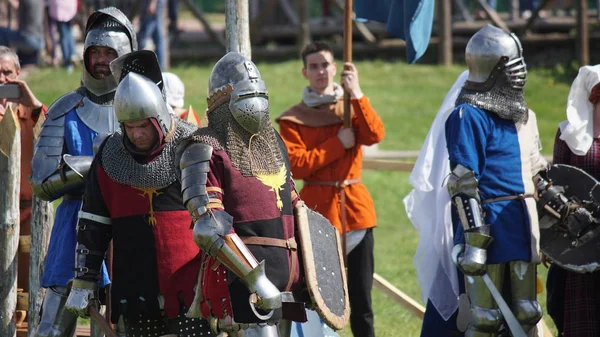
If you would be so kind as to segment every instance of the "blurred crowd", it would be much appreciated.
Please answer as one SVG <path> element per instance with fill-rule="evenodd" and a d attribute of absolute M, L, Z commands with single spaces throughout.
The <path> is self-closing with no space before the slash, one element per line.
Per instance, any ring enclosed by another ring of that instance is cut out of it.
<path fill-rule="evenodd" d="M 110 6 L 116 6 L 134 22 L 138 36 L 138 43 L 141 50 L 146 47 L 148 39 L 152 39 L 155 51 L 163 68 L 166 66 L 166 34 L 172 39 L 177 39 L 181 31 L 178 27 L 177 17 L 178 7 L 178 0 L 43 0 L 44 6 L 39 6 L 40 0 L 5 0 L 0 2 L 0 45 L 11 47 L 16 51 L 24 68 L 41 65 L 46 66 L 64 67 L 69 72 L 73 71 L 74 65 L 80 63 L 82 55 L 76 51 L 76 40 L 82 39 L 86 20 L 94 10 Z"/>

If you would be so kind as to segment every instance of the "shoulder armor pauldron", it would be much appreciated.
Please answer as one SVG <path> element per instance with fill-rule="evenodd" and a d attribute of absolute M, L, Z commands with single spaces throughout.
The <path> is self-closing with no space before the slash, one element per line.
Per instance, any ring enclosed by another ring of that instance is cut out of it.
<path fill-rule="evenodd" d="M 54 173 L 60 166 L 63 151 L 64 141 L 64 133 L 65 115 L 74 108 L 78 106 L 84 97 L 80 92 L 75 91 L 64 95 L 55 101 L 49 108 L 47 112 L 47 117 L 43 125 L 35 146 L 34 156 L 32 162 L 32 170 L 31 179 L 35 192 L 35 187 L 41 185 L 45 179 Z"/>

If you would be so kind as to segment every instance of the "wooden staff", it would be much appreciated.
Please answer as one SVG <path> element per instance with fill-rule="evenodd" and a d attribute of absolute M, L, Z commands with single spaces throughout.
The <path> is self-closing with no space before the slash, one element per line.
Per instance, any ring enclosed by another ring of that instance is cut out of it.
<path fill-rule="evenodd" d="M 104 316 L 99 312 L 97 307 L 94 305 L 92 305 L 88 307 L 88 308 L 90 316 L 94 321 L 97 324 L 107 337 L 118 337 L 116 332 L 112 328 L 108 322 L 106 321 Z"/>
<path fill-rule="evenodd" d="M 352 0 L 345 0 L 344 13 L 344 40 L 343 63 L 352 62 L 352 15 L 353 11 L 352 9 L 353 5 Z M 350 94 L 346 88 L 344 91 L 344 128 L 351 128 L 351 113 Z M 346 232 L 347 234 L 345 209 L 341 209 L 342 215 L 342 245 L 344 260 L 344 265 L 346 262 L 347 255 L 346 248 Z"/>

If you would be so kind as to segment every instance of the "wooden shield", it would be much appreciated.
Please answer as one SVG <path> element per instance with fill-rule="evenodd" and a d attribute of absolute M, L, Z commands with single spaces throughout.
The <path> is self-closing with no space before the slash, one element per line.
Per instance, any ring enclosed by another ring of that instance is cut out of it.
<path fill-rule="evenodd" d="M 306 282 L 313 304 L 313 308 L 328 326 L 335 330 L 340 330 L 347 324 L 350 312 L 346 276 L 340 236 L 337 230 L 325 217 L 307 207 L 299 201 L 295 209 L 298 241 L 302 256 Z"/>

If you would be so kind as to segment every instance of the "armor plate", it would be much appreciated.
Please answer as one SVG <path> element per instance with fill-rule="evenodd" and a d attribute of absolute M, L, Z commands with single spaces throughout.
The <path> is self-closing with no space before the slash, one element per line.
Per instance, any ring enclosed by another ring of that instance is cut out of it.
<path fill-rule="evenodd" d="M 61 162 L 64 142 L 64 131 L 65 115 L 74 108 L 79 105 L 84 97 L 80 92 L 74 91 L 63 96 L 58 99 L 52 104 L 48 110 L 46 119 L 43 125 L 36 144 L 34 155 L 32 162 L 32 171 L 31 180 L 34 190 L 40 190 L 42 183 L 58 169 Z"/>
<path fill-rule="evenodd" d="M 543 253 L 559 266 L 568 270 L 581 273 L 594 271 L 600 269 L 600 259 L 597 254 L 600 243 L 600 225 L 596 222 L 589 227 L 584 229 L 582 234 L 577 238 L 573 238 L 563 229 L 559 226 L 552 226 L 548 228 L 540 227 L 540 247 Z M 600 200 L 600 184 L 597 180 L 581 169 L 569 165 L 555 164 L 548 171 L 548 178 L 556 185 L 563 186 L 565 190 L 564 195 L 572 202 L 592 201 L 596 206 Z M 550 215 L 540 213 L 541 223 Z"/>
<path fill-rule="evenodd" d="M 343 260 L 343 256 L 339 234 L 334 226 L 323 216 L 305 206 L 302 202 L 298 202 L 295 208 L 295 213 L 299 244 L 303 261 L 306 283 L 314 308 L 328 326 L 336 330 L 340 330 L 347 324 L 350 312 L 345 270 Z"/>
<path fill-rule="evenodd" d="M 98 133 L 107 133 L 112 134 L 119 128 L 119 124 L 115 115 L 114 110 L 112 105 L 103 105 L 92 102 L 88 97 L 84 97 L 80 104 L 76 110 L 78 116 L 84 124 L 92 130 Z"/>

